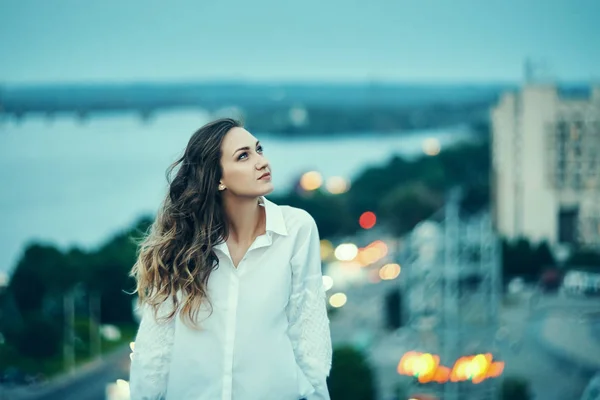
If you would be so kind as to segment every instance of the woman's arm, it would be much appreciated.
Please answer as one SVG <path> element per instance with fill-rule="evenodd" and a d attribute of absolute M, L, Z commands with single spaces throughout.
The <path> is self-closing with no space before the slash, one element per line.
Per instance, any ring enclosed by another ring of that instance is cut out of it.
<path fill-rule="evenodd" d="M 167 322 L 157 321 L 152 308 L 145 304 L 142 308 L 142 318 L 136 336 L 130 371 L 130 400 L 164 400 L 166 393 L 168 376 L 175 329 L 175 316 Z M 167 306 L 167 301 L 159 307 L 158 317 L 169 315 L 165 310 Z"/>
<path fill-rule="evenodd" d="M 290 323 L 289 334 L 293 344 L 297 363 L 304 374 L 314 389 L 314 393 L 305 395 L 307 400 L 330 400 L 326 380 L 331 369 L 332 353 L 332 348 L 328 316 L 327 315 L 326 300 L 322 277 L 319 234 L 313 218 L 307 212 L 304 217 L 306 224 L 300 228 L 299 237 L 299 246 L 291 261 L 292 267 L 292 293 L 288 307 L 288 318 Z"/>

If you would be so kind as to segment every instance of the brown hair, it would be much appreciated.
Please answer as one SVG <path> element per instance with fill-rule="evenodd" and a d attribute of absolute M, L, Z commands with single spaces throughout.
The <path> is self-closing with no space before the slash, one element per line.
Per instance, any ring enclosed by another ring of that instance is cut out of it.
<path fill-rule="evenodd" d="M 194 326 L 201 305 L 204 300 L 208 301 L 207 284 L 211 272 L 218 267 L 219 263 L 213 247 L 228 237 L 228 227 L 218 186 L 222 175 L 222 170 L 220 162 L 222 140 L 233 127 L 241 127 L 241 123 L 228 117 L 208 123 L 195 132 L 190 139 L 183 155 L 167 169 L 168 192 L 151 227 L 139 243 L 138 258 L 130 273 L 135 278 L 139 305 L 146 303 L 154 308 L 157 317 L 159 307 L 168 300 L 172 303 L 173 309 L 164 319 L 171 320 L 180 308 L 181 316 L 187 326 Z M 174 178 L 171 176 L 179 166 Z M 177 297 L 180 291 L 181 299 Z"/>

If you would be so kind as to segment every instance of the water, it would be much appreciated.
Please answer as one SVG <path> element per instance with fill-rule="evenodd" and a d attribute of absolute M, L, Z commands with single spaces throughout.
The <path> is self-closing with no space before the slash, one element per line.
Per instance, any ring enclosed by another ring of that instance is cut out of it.
<path fill-rule="evenodd" d="M 126 228 L 141 215 L 155 212 L 166 191 L 165 170 L 184 149 L 191 134 L 209 118 L 206 114 L 186 112 L 162 113 L 149 124 L 143 124 L 137 116 L 119 115 L 94 118 L 84 124 L 73 118 L 58 118 L 50 122 L 42 118 L 28 118 L 20 124 L 9 121 L 0 121 L 0 179 L 4 187 L 0 192 L 0 217 L 3 226 L 0 230 L 0 270 L 8 271 L 15 265 L 26 242 L 30 240 L 53 243 L 63 248 L 76 244 L 88 249 L 99 245 L 118 229 Z M 366 166 L 385 163 L 395 153 L 410 156 L 420 155 L 423 139 L 430 137 L 437 138 L 443 147 L 458 140 L 470 137 L 465 129 L 456 128 L 416 132 L 404 135 L 377 134 L 328 138 L 304 138 L 290 139 L 253 132 L 262 142 L 273 169 L 273 181 L 277 192 L 287 191 L 300 174 L 308 170 L 319 170 L 325 177 L 342 176 L 350 180 Z"/>

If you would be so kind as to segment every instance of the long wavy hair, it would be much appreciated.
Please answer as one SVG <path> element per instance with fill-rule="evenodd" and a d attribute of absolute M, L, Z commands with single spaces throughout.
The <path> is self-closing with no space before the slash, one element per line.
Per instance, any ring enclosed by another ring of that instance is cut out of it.
<path fill-rule="evenodd" d="M 222 140 L 231 128 L 243 126 L 239 122 L 228 117 L 210 122 L 195 132 L 190 139 L 183 155 L 167 169 L 168 192 L 151 226 L 138 243 L 137 260 L 130 273 L 135 279 L 139 305 L 147 304 L 153 308 L 154 314 L 159 322 L 171 320 L 179 310 L 183 323 L 195 329 L 198 312 L 203 302 L 207 301 L 211 307 L 208 297 L 207 284 L 211 272 L 217 268 L 219 263 L 213 247 L 227 238 L 229 233 L 221 195 L 218 187 L 222 174 L 220 159 Z M 168 301 L 172 307 L 167 315 L 158 316 L 161 305 Z"/>

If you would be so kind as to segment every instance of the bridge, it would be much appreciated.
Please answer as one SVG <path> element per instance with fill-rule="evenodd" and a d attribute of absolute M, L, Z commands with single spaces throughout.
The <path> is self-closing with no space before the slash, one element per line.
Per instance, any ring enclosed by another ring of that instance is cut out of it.
<path fill-rule="evenodd" d="M 420 105 L 485 102 L 495 98 L 501 89 L 498 85 L 476 85 L 382 84 L 370 82 L 345 84 L 299 83 L 161 83 L 139 84 L 79 84 L 24 86 L 0 86 L 0 118 L 12 118 L 20 120 L 29 115 L 45 115 L 49 118 L 62 114 L 72 114 L 84 120 L 93 114 L 118 112 L 137 113 L 145 120 L 162 111 L 174 109 L 187 109 L 212 112 L 225 108 L 234 107 L 261 112 L 286 109 L 299 105 L 346 109 L 386 109 Z"/>
<path fill-rule="evenodd" d="M 204 85 L 163 84 L 159 85 L 77 85 L 0 88 L 0 117 L 20 120 L 30 115 L 44 115 L 51 119 L 58 115 L 70 114 L 82 119 L 88 119 L 92 114 L 113 113 L 138 113 L 142 119 L 148 119 L 158 112 L 175 109 L 188 109 L 212 112 L 227 107 L 235 106 L 243 108 L 258 106 L 281 106 L 286 103 L 284 94 L 280 91 L 266 91 L 240 85 Z"/>

